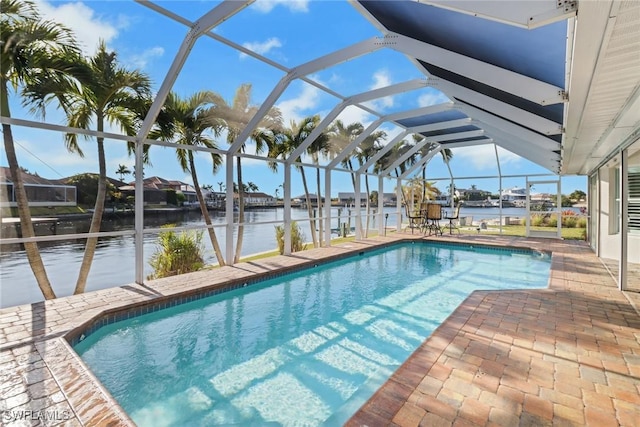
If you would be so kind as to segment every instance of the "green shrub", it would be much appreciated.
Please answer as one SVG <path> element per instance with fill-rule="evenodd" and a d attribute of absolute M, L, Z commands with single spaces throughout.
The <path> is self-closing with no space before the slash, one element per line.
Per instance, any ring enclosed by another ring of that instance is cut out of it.
<path fill-rule="evenodd" d="M 533 215 L 531 215 L 531 225 L 534 226 L 543 226 L 544 224 L 544 217 L 543 215 L 535 214 Z"/>
<path fill-rule="evenodd" d="M 146 278 L 151 279 L 173 276 L 199 270 L 204 266 L 202 238 L 204 232 L 200 231 L 185 231 L 178 233 L 171 231 L 159 233 L 157 244 L 157 250 L 152 256 L 149 263 L 154 269 L 154 273 Z M 176 225 L 171 224 L 163 226 L 163 228 L 171 228 Z"/>
<path fill-rule="evenodd" d="M 577 223 L 577 221 L 576 217 L 572 216 L 566 216 L 568 217 L 563 217 L 563 227 L 570 228 L 575 228 Z"/>
<path fill-rule="evenodd" d="M 305 250 L 306 246 L 304 243 L 305 239 L 304 233 L 300 227 L 294 220 L 291 224 L 291 248 L 292 252 L 296 252 Z M 284 226 L 275 226 L 276 238 L 279 252 L 281 255 L 284 254 Z"/>
<path fill-rule="evenodd" d="M 176 191 L 173 189 L 165 189 L 166 194 L 166 198 L 167 204 L 173 205 L 176 206 L 178 205 L 178 199 Z"/>
<path fill-rule="evenodd" d="M 577 220 L 576 227 L 579 228 L 586 228 L 587 224 L 587 219 L 583 217 L 581 217 Z"/>
<path fill-rule="evenodd" d="M 549 227 L 557 227 L 557 216 L 555 215 L 551 215 L 547 220 L 547 221 L 546 225 Z"/>

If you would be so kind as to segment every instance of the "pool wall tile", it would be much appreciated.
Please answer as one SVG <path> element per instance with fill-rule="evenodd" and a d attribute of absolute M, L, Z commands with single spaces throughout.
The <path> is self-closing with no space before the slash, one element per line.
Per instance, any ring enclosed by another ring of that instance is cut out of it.
<path fill-rule="evenodd" d="M 113 324 L 122 320 L 129 319 L 195 301 L 222 293 L 261 283 L 265 281 L 282 277 L 322 265 L 345 259 L 354 257 L 380 250 L 386 250 L 392 247 L 407 244 L 406 240 L 379 245 L 368 249 L 347 253 L 312 261 L 273 272 L 259 273 L 250 278 L 232 280 L 226 283 L 216 284 L 213 289 L 203 289 L 195 290 L 187 295 L 182 295 L 162 297 L 162 301 L 153 300 L 140 307 L 130 307 L 118 308 L 115 313 L 105 313 L 92 321 L 91 326 L 78 328 L 67 334 L 66 338 L 72 347 L 76 345 L 97 331 L 104 326 Z M 461 242 L 447 242 L 420 241 L 408 243 L 445 248 L 455 247 L 469 249 L 476 249 L 509 253 L 526 254 L 543 253 L 529 248 L 513 247 L 502 247 L 484 244 L 472 245 Z"/>

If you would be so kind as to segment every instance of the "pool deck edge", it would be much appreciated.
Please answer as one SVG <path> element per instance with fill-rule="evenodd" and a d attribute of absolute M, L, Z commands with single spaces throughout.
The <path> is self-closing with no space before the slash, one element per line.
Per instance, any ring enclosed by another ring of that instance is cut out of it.
<path fill-rule="evenodd" d="M 640 316 L 632 304 L 640 306 L 639 294 L 619 292 L 605 267 L 584 242 L 558 241 L 490 236 L 442 237 L 428 240 L 539 250 L 553 253 L 548 289 L 535 291 L 473 292 L 347 423 L 353 426 L 402 425 L 504 425 L 516 419 L 546 424 L 587 425 L 595 421 L 615 422 L 609 425 L 630 425 L 629 418 L 640 405 Z M 426 239 L 422 235 L 398 234 L 297 253 L 290 257 L 276 257 L 175 277 L 150 281 L 143 286 L 134 284 L 28 305 L 0 309 L 0 412 L 6 425 L 23 425 L 25 420 L 17 419 L 18 414 L 41 414 L 57 416 L 46 425 L 134 425 L 129 418 L 87 368 L 67 342 L 65 336 L 109 311 L 117 311 L 132 305 L 141 305 L 191 292 L 293 270 L 402 241 Z M 572 375 L 579 380 L 579 388 L 566 389 Z M 520 358 L 514 359 L 518 370 L 509 364 L 511 351 Z M 536 375 L 532 380 L 525 366 L 535 366 Z M 566 309 L 554 302 L 558 298 L 572 309 Z M 514 373 L 524 376 L 525 380 L 514 382 Z M 542 381 L 545 373 L 553 379 L 552 384 Z M 545 326 L 541 332 L 536 326 L 541 322 Z M 555 335 L 552 343 L 544 336 Z M 516 384 L 531 392 L 521 392 Z"/>

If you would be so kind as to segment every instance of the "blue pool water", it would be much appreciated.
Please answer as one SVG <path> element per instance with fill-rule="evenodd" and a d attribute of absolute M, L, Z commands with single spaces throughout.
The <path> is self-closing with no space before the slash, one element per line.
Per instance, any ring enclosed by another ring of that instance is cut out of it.
<path fill-rule="evenodd" d="M 541 288 L 547 287 L 550 266 L 549 257 L 538 254 L 427 243 L 398 245 L 269 280 L 250 286 L 104 326 L 75 345 L 75 349 L 109 391 L 139 426 L 264 425 L 338 425 L 344 423 L 461 302 L 474 290 Z"/>

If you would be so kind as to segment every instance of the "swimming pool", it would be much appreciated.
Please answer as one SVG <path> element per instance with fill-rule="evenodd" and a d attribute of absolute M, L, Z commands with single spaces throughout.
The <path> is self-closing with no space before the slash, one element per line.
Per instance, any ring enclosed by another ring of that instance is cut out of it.
<path fill-rule="evenodd" d="M 491 290 L 547 287 L 550 266 L 549 257 L 541 254 L 425 242 L 400 244 L 283 276 L 231 291 L 103 326 L 73 347 L 134 421 L 140 426 L 227 425 L 336 425 L 344 423 L 460 303 L 475 289 Z"/>

